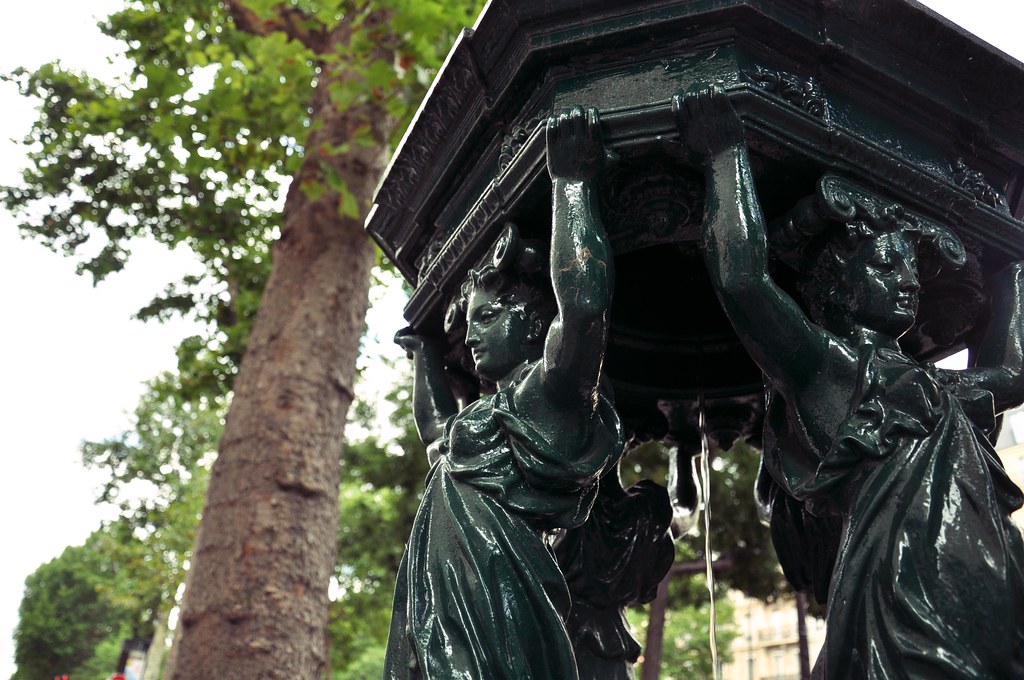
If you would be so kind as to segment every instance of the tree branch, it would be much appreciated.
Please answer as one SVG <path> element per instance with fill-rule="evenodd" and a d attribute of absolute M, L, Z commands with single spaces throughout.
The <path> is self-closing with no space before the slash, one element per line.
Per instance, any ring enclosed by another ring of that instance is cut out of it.
<path fill-rule="evenodd" d="M 317 54 L 324 54 L 328 45 L 329 32 L 324 25 L 301 9 L 283 4 L 279 4 L 276 9 L 277 16 L 272 18 L 264 18 L 245 5 L 243 0 L 223 0 L 224 5 L 236 26 L 241 31 L 260 36 L 267 36 L 276 32 L 281 32 L 290 40 L 296 40 Z"/>
<path fill-rule="evenodd" d="M 672 577 L 702 573 L 706 572 L 706 562 L 702 559 L 693 561 L 673 564 L 668 574 Z M 734 559 L 729 555 L 723 555 L 720 559 L 712 561 L 712 569 L 716 574 L 722 571 L 729 571 L 734 565 Z"/>

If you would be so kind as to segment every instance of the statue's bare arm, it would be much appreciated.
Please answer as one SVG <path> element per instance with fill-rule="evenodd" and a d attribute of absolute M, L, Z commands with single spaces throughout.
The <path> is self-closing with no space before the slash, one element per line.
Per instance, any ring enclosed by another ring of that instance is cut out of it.
<path fill-rule="evenodd" d="M 704 258 L 712 283 L 729 319 L 750 355 L 774 383 L 791 397 L 808 387 L 819 381 L 824 366 L 837 361 L 851 369 L 856 365 L 854 357 L 826 331 L 810 321 L 792 298 L 777 286 L 769 274 L 766 228 L 751 174 L 741 121 L 720 85 L 697 85 L 673 100 L 673 108 L 686 146 L 704 163 L 707 191 L 703 238 Z"/>
<path fill-rule="evenodd" d="M 414 334 L 412 329 L 406 329 L 396 334 L 395 340 L 414 360 L 413 409 L 414 420 L 421 439 L 428 447 L 442 436 L 446 421 L 458 412 L 458 405 L 446 376 L 442 347 L 437 341 Z"/>
<path fill-rule="evenodd" d="M 985 333 L 971 357 L 972 367 L 961 371 L 942 371 L 951 381 L 988 390 L 993 394 L 996 415 L 1024 403 L 1024 262 L 1016 262 L 993 277 L 988 284 L 992 292 L 990 320 Z"/>
<path fill-rule="evenodd" d="M 599 213 L 596 179 L 604 161 L 605 153 L 596 111 L 576 108 L 549 119 L 546 130 L 548 166 L 552 181 L 552 229 L 550 267 L 552 284 L 557 304 L 557 314 L 546 336 L 541 364 L 516 394 L 519 400 L 538 399 L 538 415 L 548 422 L 544 428 L 556 433 L 572 423 L 579 425 L 588 422 L 597 405 L 599 384 L 610 319 L 610 309 L 614 280 L 612 254 Z"/>

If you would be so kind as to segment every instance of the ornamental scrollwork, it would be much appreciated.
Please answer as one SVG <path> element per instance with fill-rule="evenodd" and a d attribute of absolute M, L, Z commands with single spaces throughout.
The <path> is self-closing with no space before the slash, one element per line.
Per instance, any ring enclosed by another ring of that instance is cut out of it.
<path fill-rule="evenodd" d="M 803 79 L 793 74 L 782 71 L 767 69 L 757 65 L 755 70 L 746 74 L 758 88 L 781 98 L 793 105 L 816 117 L 824 119 L 828 119 L 828 104 L 817 81 L 812 78 Z"/>
<path fill-rule="evenodd" d="M 963 158 L 956 158 L 951 168 L 954 180 L 958 186 L 969 192 L 975 199 L 1004 213 L 1009 214 L 1008 202 L 1004 194 L 996 189 L 989 183 L 981 172 L 969 167 Z"/>

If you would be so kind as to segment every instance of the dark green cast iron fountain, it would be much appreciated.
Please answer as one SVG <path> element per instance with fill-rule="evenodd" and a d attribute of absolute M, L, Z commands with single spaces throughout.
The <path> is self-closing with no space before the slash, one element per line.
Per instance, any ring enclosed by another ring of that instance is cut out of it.
<path fill-rule="evenodd" d="M 415 415 L 434 462 L 397 588 L 387 678 L 628 678 L 639 650 L 623 623 L 621 607 L 649 600 L 671 563 L 671 516 L 696 508 L 697 490 L 686 474 L 670 492 L 653 483 L 622 489 L 614 468 L 633 445 L 654 439 L 672 441 L 683 460 L 698 451 L 698 402 L 718 449 L 745 437 L 764 452 L 757 492 L 788 580 L 828 602 L 828 639 L 815 671 L 820 677 L 1024 677 L 1024 546 L 1008 514 L 1023 501 L 989 444 L 1002 411 L 1024 400 L 1021 260 L 1024 244 L 1024 67 L 913 2 L 836 0 L 712 1 L 494 0 L 455 46 L 382 182 L 366 227 L 414 288 L 399 341 L 415 359 Z M 969 348 L 967 371 L 936 370 L 930 362 Z"/>

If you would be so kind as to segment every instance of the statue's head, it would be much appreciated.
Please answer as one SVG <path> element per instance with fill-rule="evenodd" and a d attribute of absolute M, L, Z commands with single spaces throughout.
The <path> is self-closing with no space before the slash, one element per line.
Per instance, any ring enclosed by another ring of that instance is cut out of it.
<path fill-rule="evenodd" d="M 487 381 L 497 382 L 523 363 L 540 358 L 548 328 L 555 314 L 556 308 L 545 254 L 541 244 L 520 239 L 515 225 L 509 224 L 482 266 L 470 271 L 459 296 L 449 311 L 445 326 L 450 328 L 463 319 L 466 327 L 465 343 L 470 350 L 477 373 Z"/>
<path fill-rule="evenodd" d="M 935 276 L 943 265 L 961 266 L 967 258 L 962 244 L 949 230 L 906 210 L 900 205 L 867 193 L 857 194 L 855 188 L 839 179 L 826 177 L 815 198 L 789 215 L 785 224 L 775 230 L 773 241 L 777 254 L 798 270 L 797 287 L 812 320 L 833 332 L 844 335 L 857 328 L 866 328 L 898 339 L 914 325 L 921 282 Z M 923 267 L 919 260 L 919 250 L 928 262 Z"/>
<path fill-rule="evenodd" d="M 799 279 L 798 287 L 813 319 L 830 330 L 842 332 L 855 327 L 865 327 L 898 339 L 913 326 L 916 317 L 920 287 L 917 252 L 918 240 L 907 231 L 893 230 L 865 236 L 849 225 L 841 225 L 813 256 Z"/>

